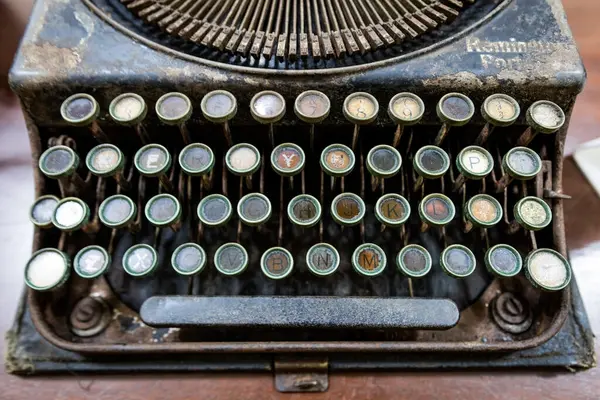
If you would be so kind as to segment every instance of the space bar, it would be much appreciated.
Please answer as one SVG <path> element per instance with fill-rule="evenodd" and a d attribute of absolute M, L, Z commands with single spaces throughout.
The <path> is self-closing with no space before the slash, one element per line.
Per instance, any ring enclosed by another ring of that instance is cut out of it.
<path fill-rule="evenodd" d="M 146 300 L 141 307 L 140 314 L 143 321 L 148 325 L 156 327 L 211 327 L 252 328 L 261 327 L 296 328 L 395 329 L 448 329 L 456 325 L 459 319 L 459 311 L 455 303 L 448 299 L 402 298 L 352 297 L 336 297 L 232 296 L 155 296 Z"/>

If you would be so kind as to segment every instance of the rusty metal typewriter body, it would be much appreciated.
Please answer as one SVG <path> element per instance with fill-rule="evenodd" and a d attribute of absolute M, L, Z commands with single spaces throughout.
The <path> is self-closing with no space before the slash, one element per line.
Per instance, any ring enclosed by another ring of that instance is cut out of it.
<path fill-rule="evenodd" d="M 296 370 L 453 366 L 590 365 L 591 350 L 573 355 L 574 342 L 589 344 L 590 338 L 566 254 L 563 212 L 562 157 L 569 117 L 586 76 L 558 0 L 223 0 L 69 0 L 38 0 L 11 73 L 11 86 L 21 99 L 31 142 L 38 196 L 30 215 L 36 226 L 33 255 L 25 270 L 28 293 L 24 312 L 48 346 L 97 370 L 103 365 L 127 365 L 135 369 L 272 369 L 284 374 Z M 280 390 L 322 390 L 325 384 L 319 379 L 303 385 L 281 378 Z"/>

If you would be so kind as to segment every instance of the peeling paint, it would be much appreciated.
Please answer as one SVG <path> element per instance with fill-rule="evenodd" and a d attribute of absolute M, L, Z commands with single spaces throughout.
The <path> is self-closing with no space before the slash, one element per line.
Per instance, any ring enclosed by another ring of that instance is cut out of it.
<path fill-rule="evenodd" d="M 54 71 L 59 73 L 59 75 L 66 75 L 72 69 L 76 68 L 81 61 L 81 56 L 77 50 L 69 48 L 60 48 L 48 43 L 38 44 L 27 43 L 23 45 L 23 52 L 27 55 L 24 59 L 24 67 L 28 69 L 33 69 L 38 70 L 41 64 L 46 71 Z"/>

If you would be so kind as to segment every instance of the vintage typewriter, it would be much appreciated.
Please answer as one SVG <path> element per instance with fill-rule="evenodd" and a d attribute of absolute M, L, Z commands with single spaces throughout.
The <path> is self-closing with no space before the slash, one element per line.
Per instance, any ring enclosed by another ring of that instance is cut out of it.
<path fill-rule="evenodd" d="M 199 371 L 204 370 L 273 371 L 279 391 L 325 391 L 329 370 L 399 368 L 551 366 L 588 367 L 594 364 L 591 335 L 567 258 L 562 203 L 570 197 L 562 191 L 562 156 L 569 117 L 586 76 L 558 0 L 39 0 L 11 71 L 11 85 L 21 100 L 31 143 L 37 194 L 29 213 L 35 229 L 34 251 L 25 268 L 26 297 L 9 337 L 8 370 L 19 373 L 70 371 Z"/>

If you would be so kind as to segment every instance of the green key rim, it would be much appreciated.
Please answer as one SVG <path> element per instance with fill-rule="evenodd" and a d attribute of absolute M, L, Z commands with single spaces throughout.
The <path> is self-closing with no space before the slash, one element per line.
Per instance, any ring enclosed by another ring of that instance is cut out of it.
<path fill-rule="evenodd" d="M 566 120 L 565 114 L 561 107 L 557 105 L 557 104 L 547 100 L 540 100 L 535 102 L 527 109 L 526 116 L 526 122 L 534 131 L 546 134 L 551 134 L 559 130 L 564 124 Z M 545 125 L 534 118 L 533 113 L 536 107 L 540 106 L 543 105 L 553 108 L 557 115 L 559 119 L 559 124 L 552 126 Z"/>
<path fill-rule="evenodd" d="M 345 226 L 354 226 L 360 223 L 365 216 L 366 208 L 364 201 L 357 195 L 349 192 L 345 192 L 338 195 L 333 199 L 330 210 L 332 217 L 338 224 Z M 347 219 L 342 217 L 337 214 L 336 210 L 336 206 L 337 202 L 347 197 L 349 197 L 356 201 L 359 205 L 359 214 L 351 219 Z"/>
<path fill-rule="evenodd" d="M 160 176 L 164 174 L 168 171 L 171 166 L 172 162 L 171 155 L 167 149 L 163 146 L 159 144 L 147 144 L 141 148 L 137 151 L 134 157 L 134 164 L 137 170 L 143 175 L 147 177 L 156 177 Z M 140 164 L 140 159 L 144 152 L 153 148 L 160 149 L 165 155 L 165 162 L 163 167 L 157 171 L 151 172 L 144 168 Z"/>
<path fill-rule="evenodd" d="M 214 166 L 215 162 L 215 158 L 213 153 L 210 147 L 204 144 L 200 143 L 191 143 L 183 148 L 180 152 L 178 157 L 178 161 L 181 168 L 185 173 L 191 176 L 200 176 L 208 174 Z M 184 159 L 185 153 L 191 149 L 195 148 L 199 148 L 205 150 L 209 153 L 210 157 L 210 161 L 204 168 L 194 170 L 185 165 Z"/>
<path fill-rule="evenodd" d="M 47 177 L 57 179 L 73 175 L 76 171 L 79 165 L 79 156 L 70 147 L 61 145 L 57 145 L 49 148 L 43 152 L 39 159 L 38 166 L 42 173 Z M 71 156 L 71 161 L 66 168 L 60 171 L 56 172 L 49 171 L 45 167 L 45 163 L 46 159 L 52 152 L 58 150 L 63 150 L 68 152 Z"/>
<path fill-rule="evenodd" d="M 354 251 L 352 257 L 352 265 L 355 271 L 361 275 L 368 277 L 373 277 L 381 274 L 385 270 L 387 263 L 387 258 L 385 253 L 380 247 L 375 244 L 371 243 L 364 243 L 357 247 Z M 360 252 L 365 249 L 369 249 L 374 251 L 378 254 L 381 259 L 380 266 L 376 269 L 372 271 L 368 271 L 364 269 L 360 266 L 358 258 L 360 254 Z"/>
<path fill-rule="evenodd" d="M 70 232 L 75 231 L 80 229 L 88 223 L 90 214 L 90 210 L 87 204 L 82 200 L 78 198 L 74 197 L 67 197 L 59 201 L 56 206 L 52 216 L 52 222 L 54 226 L 61 230 L 66 232 Z M 84 211 L 81 219 L 77 223 L 67 226 L 59 224 L 56 218 L 56 213 L 59 208 L 64 204 L 71 201 L 80 204 Z"/>
<path fill-rule="evenodd" d="M 500 127 L 504 127 L 512 125 L 518 118 L 520 114 L 520 107 L 517 101 L 513 97 L 500 93 L 489 95 L 486 99 L 485 99 L 481 107 L 481 113 L 485 120 L 492 125 Z M 498 119 L 492 116 L 488 109 L 489 104 L 496 99 L 501 99 L 506 101 L 512 104 L 515 109 L 515 113 L 512 118 L 508 119 Z"/>
<path fill-rule="evenodd" d="M 178 222 L 181 216 L 181 205 L 177 198 L 172 195 L 168 194 L 159 194 L 154 196 L 146 203 L 145 210 L 145 215 L 148 220 L 152 225 L 160 228 L 169 226 L 174 224 Z M 174 202 L 176 206 L 176 210 L 174 215 L 169 219 L 165 221 L 158 221 L 153 218 L 150 214 L 150 210 L 153 203 L 162 198 L 167 198 Z"/>
<path fill-rule="evenodd" d="M 125 159 L 123 154 L 121 150 L 116 146 L 111 144 L 100 144 L 91 149 L 88 153 L 86 157 L 86 165 L 90 172 L 95 175 L 101 177 L 106 177 L 113 176 L 117 173 L 123 170 L 124 166 Z M 108 170 L 101 171 L 96 169 L 93 165 L 93 159 L 96 154 L 103 149 L 110 149 L 115 151 L 118 155 L 118 160 L 114 167 Z"/>
<path fill-rule="evenodd" d="M 73 264 L 73 268 L 77 275 L 83 278 L 87 279 L 91 279 L 95 278 L 104 274 L 109 267 L 111 262 L 111 257 L 105 249 L 100 246 L 96 245 L 91 245 L 83 248 L 77 253 L 74 259 Z M 80 260 L 84 253 L 92 249 L 100 251 L 104 257 L 104 263 L 102 267 L 95 273 L 90 275 L 85 273 L 79 269 L 79 264 Z"/>
<path fill-rule="evenodd" d="M 24 279 L 27 286 L 32 289 L 38 291 L 50 291 L 58 288 L 62 286 L 68 279 L 70 275 L 71 269 L 71 263 L 69 258 L 67 254 L 54 248 L 43 248 L 33 253 L 26 265 L 24 271 Z M 37 286 L 30 281 L 28 277 L 28 273 L 30 266 L 31 262 L 39 255 L 43 253 L 51 253 L 49 252 L 55 253 L 62 257 L 66 266 L 65 271 L 62 277 L 54 284 L 47 286 L 43 287 Z"/>
<path fill-rule="evenodd" d="M 567 287 L 572 279 L 572 269 L 568 260 L 564 257 L 558 252 L 554 250 L 545 248 L 541 248 L 533 251 L 529 253 L 525 259 L 525 269 L 524 267 L 525 276 L 534 287 L 550 292 L 559 291 Z M 547 286 L 537 281 L 534 277 L 530 272 L 531 264 L 532 259 L 534 255 L 543 252 L 552 254 L 559 258 L 565 267 L 566 273 L 566 278 L 564 282 L 560 286 L 552 287 Z"/>
<path fill-rule="evenodd" d="M 408 126 L 417 124 L 422 118 L 424 114 L 425 108 L 424 103 L 420 97 L 415 94 L 408 92 L 403 92 L 395 95 L 390 101 L 388 107 L 388 115 L 396 124 Z M 393 106 L 400 98 L 409 98 L 413 100 L 418 103 L 419 107 L 419 113 L 411 117 L 407 117 L 396 113 Z"/>
<path fill-rule="evenodd" d="M 382 196 L 377 200 L 375 207 L 375 214 L 377 219 L 383 224 L 387 226 L 393 227 L 397 227 L 402 225 L 410 218 L 411 210 L 410 203 L 402 196 L 398 194 L 393 193 L 389 193 Z M 393 199 L 397 200 L 402 203 L 405 211 L 404 215 L 401 219 L 397 220 L 393 220 L 386 217 L 381 213 L 380 208 L 381 204 L 388 199 Z"/>
<path fill-rule="evenodd" d="M 370 150 L 366 158 L 366 165 L 369 172 L 374 176 L 382 178 L 389 178 L 394 176 L 400 171 L 402 164 L 402 158 L 399 152 L 394 147 L 387 145 L 377 145 Z M 398 161 L 397 165 L 393 169 L 388 171 L 377 168 L 372 162 L 372 157 L 377 151 L 382 149 L 387 150 L 392 152 Z"/>
<path fill-rule="evenodd" d="M 439 101 L 436 106 L 436 112 L 438 117 L 442 122 L 452 126 L 461 126 L 467 124 L 471 119 L 474 115 L 475 111 L 475 106 L 470 98 L 463 94 L 454 92 L 455 93 L 449 93 L 443 96 Z M 447 115 L 444 111 L 442 106 L 446 100 L 451 97 L 457 97 L 462 99 L 466 101 L 469 106 L 470 110 L 469 115 L 462 119 L 457 119 L 451 116 Z"/>
<path fill-rule="evenodd" d="M 303 92 L 297 96 L 294 105 L 294 111 L 297 117 L 301 120 L 305 122 L 313 124 L 321 122 L 327 118 L 330 112 L 331 105 L 330 100 L 325 94 L 319 91 L 314 90 L 310 90 Z M 324 102 L 326 105 L 325 112 L 317 115 L 308 115 L 302 112 L 300 108 L 301 102 L 303 98 L 310 95 L 317 96 L 324 100 Z"/>
<path fill-rule="evenodd" d="M 207 258 L 206 253 L 202 247 L 195 243 L 189 242 L 181 245 L 176 248 L 173 253 L 171 257 L 171 266 L 179 275 L 188 276 L 194 275 L 200 273 L 204 268 L 206 264 Z M 197 249 L 201 255 L 201 259 L 200 263 L 196 268 L 191 271 L 187 271 L 181 270 L 177 264 L 176 260 L 179 253 L 183 250 L 191 247 Z"/>
<path fill-rule="evenodd" d="M 179 125 L 184 123 L 191 117 L 192 111 L 192 104 L 189 98 L 185 94 L 178 92 L 171 92 L 165 94 L 158 99 L 155 106 L 155 111 L 159 119 L 164 123 L 168 125 Z M 168 117 L 162 114 L 160 110 L 161 106 L 164 101 L 171 97 L 178 97 L 182 99 L 186 102 L 187 106 L 185 112 L 178 116 L 174 117 Z"/>
<path fill-rule="evenodd" d="M 306 263 L 308 268 L 310 272 L 317 276 L 328 276 L 332 274 L 339 268 L 340 262 L 340 257 L 339 253 L 336 248 L 329 244 L 325 243 L 317 243 L 309 248 L 306 255 Z M 314 252 L 323 247 L 328 249 L 333 253 L 334 259 L 332 266 L 326 270 L 320 270 L 315 267 L 311 261 L 311 257 Z"/>
<path fill-rule="evenodd" d="M 128 249 L 124 254 L 122 260 L 122 266 L 126 273 L 134 277 L 143 277 L 150 276 L 156 269 L 158 265 L 158 256 L 156 250 L 152 246 L 145 244 L 136 244 Z M 140 272 L 136 272 L 130 269 L 127 262 L 129 257 L 133 251 L 138 248 L 143 248 L 147 249 L 151 252 L 153 259 L 152 264 L 148 270 Z"/>
<path fill-rule="evenodd" d="M 234 118 L 237 112 L 237 101 L 234 95 L 228 91 L 224 90 L 215 90 L 206 94 L 203 98 L 201 102 L 201 110 L 203 115 L 205 119 L 214 123 L 223 123 Z M 232 106 L 226 113 L 218 114 L 214 114 L 210 113 L 207 107 L 208 100 L 212 97 L 217 95 L 222 95 L 227 97 L 232 101 Z"/>
<path fill-rule="evenodd" d="M 509 174 L 512 178 L 520 180 L 527 180 L 532 179 L 541 171 L 542 167 L 542 162 L 540 156 L 536 152 L 531 149 L 527 147 L 515 147 L 508 151 L 504 156 L 502 160 L 502 167 L 505 172 Z M 525 174 L 514 169 L 511 165 L 509 161 L 509 156 L 516 152 L 524 152 L 531 156 L 534 160 L 537 165 L 535 171 L 529 174 Z"/>
<path fill-rule="evenodd" d="M 467 146 L 459 153 L 456 159 L 456 165 L 460 173 L 467 178 L 474 180 L 480 180 L 484 178 L 491 173 L 494 167 L 494 162 L 493 158 L 489 152 L 485 149 L 479 146 Z M 476 151 L 481 153 L 487 158 L 488 162 L 488 167 L 485 171 L 481 172 L 473 172 L 466 166 L 463 163 L 462 156 L 469 151 Z"/>
<path fill-rule="evenodd" d="M 251 175 L 257 171 L 260 167 L 261 163 L 261 155 L 258 149 L 254 146 L 248 143 L 240 143 L 231 147 L 227 152 L 225 158 L 226 165 L 228 170 L 233 174 L 239 176 L 246 176 Z M 247 148 L 254 152 L 256 156 L 256 163 L 249 168 L 245 169 L 237 169 L 231 165 L 230 158 L 234 151 L 240 148 Z"/>
<path fill-rule="evenodd" d="M 79 93 L 71 96 L 64 100 L 61 105 L 60 112 L 63 119 L 68 123 L 74 126 L 86 126 L 92 123 L 98 117 L 100 110 L 98 103 L 95 98 L 88 94 L 84 93 Z M 81 118 L 71 118 L 67 113 L 67 107 L 72 101 L 81 98 L 91 101 L 92 105 L 92 111 L 87 115 Z"/>
<path fill-rule="evenodd" d="M 455 207 L 451 199 L 446 196 L 442 194 L 437 193 L 433 193 L 424 197 L 420 203 L 418 208 L 420 219 L 425 223 L 429 225 L 441 227 L 447 225 L 454 219 L 455 215 Z M 431 198 L 436 198 L 446 203 L 448 207 L 449 214 L 448 217 L 440 221 L 431 219 L 425 212 L 424 208 L 428 200 L 433 199 Z"/>
<path fill-rule="evenodd" d="M 416 153 L 413 158 L 413 166 L 416 172 L 421 176 L 428 179 L 436 179 L 441 177 L 445 175 L 448 170 L 450 166 L 450 158 L 446 152 L 441 148 L 437 146 L 431 145 L 426 145 L 428 146 L 421 147 Z M 426 151 L 433 151 L 440 155 L 443 159 L 443 166 L 441 169 L 434 171 L 428 169 L 422 164 L 421 159 L 421 155 Z"/>
<path fill-rule="evenodd" d="M 262 272 L 271 279 L 277 280 L 284 279 L 292 273 L 294 265 L 294 260 L 292 254 L 286 249 L 282 247 L 272 247 L 267 250 L 262 254 L 260 262 Z M 268 269 L 266 265 L 267 258 L 269 254 L 274 252 L 278 252 L 283 253 L 288 260 L 288 269 L 281 275 L 276 275 L 271 273 Z"/>
<path fill-rule="evenodd" d="M 347 96 L 344 101 L 343 106 L 343 113 L 347 120 L 354 124 L 362 125 L 368 124 L 376 120 L 379 112 L 379 104 L 376 98 L 370 94 L 365 92 L 356 92 Z M 373 114 L 369 116 L 369 115 L 363 118 L 354 116 L 347 110 L 349 103 L 356 97 L 366 97 L 373 103 L 374 107 Z"/>
<path fill-rule="evenodd" d="M 493 275 L 500 278 L 504 278 L 513 277 L 519 274 L 521 270 L 523 265 L 523 261 L 521 256 L 517 250 L 513 247 L 505 244 L 498 244 L 488 249 L 484 257 L 484 261 L 486 266 L 486 269 Z M 494 265 L 492 261 L 492 253 L 498 249 L 504 249 L 510 252 L 515 256 L 516 260 L 516 266 L 514 270 L 508 273 L 498 270 Z"/>
<path fill-rule="evenodd" d="M 305 154 L 302 148 L 296 144 L 290 143 L 283 143 L 276 146 L 271 153 L 271 165 L 275 172 L 284 177 L 288 177 L 296 175 L 300 173 L 304 167 L 305 163 Z M 277 161 L 277 157 L 280 151 L 285 148 L 292 148 L 298 152 L 301 156 L 301 161 L 297 164 L 295 168 L 291 169 L 284 169 L 278 166 Z"/>
<path fill-rule="evenodd" d="M 248 265 L 249 261 L 248 253 L 244 247 L 237 243 L 233 242 L 228 242 L 219 247 L 215 253 L 213 261 L 216 269 L 222 274 L 228 276 L 233 276 L 238 275 L 245 271 Z M 230 271 L 223 269 L 218 261 L 221 253 L 228 247 L 235 247 L 241 250 L 243 254 L 244 260 L 242 264 L 238 269 L 234 271 Z"/>
<path fill-rule="evenodd" d="M 419 245 L 415 244 L 410 244 L 401 249 L 396 258 L 396 263 L 398 268 L 401 273 L 407 277 L 412 278 L 420 278 L 428 274 L 432 267 L 432 258 L 429 252 L 423 247 Z M 405 264 L 403 260 L 404 254 L 411 250 L 421 252 L 425 258 L 426 262 L 426 266 L 423 271 L 419 273 L 410 270 Z"/>
<path fill-rule="evenodd" d="M 355 165 L 355 156 L 353 151 L 349 147 L 342 144 L 333 144 L 326 147 L 322 152 L 320 158 L 320 163 L 321 167 L 328 175 L 336 177 L 342 177 L 348 175 L 353 169 Z M 328 153 L 335 150 L 342 151 L 349 157 L 350 161 L 347 167 L 342 170 L 335 170 L 330 168 L 327 164 L 325 160 Z"/>
<path fill-rule="evenodd" d="M 131 224 L 135 218 L 137 213 L 137 206 L 133 200 L 127 196 L 118 194 L 107 197 L 101 204 L 98 212 L 100 221 L 106 226 L 113 229 L 119 229 L 127 226 Z M 120 222 L 116 223 L 110 221 L 105 217 L 104 213 L 107 206 L 110 202 L 117 199 L 121 199 L 129 203 L 130 207 L 130 212 L 125 219 Z"/>
<path fill-rule="evenodd" d="M 552 212 L 550 208 L 545 201 L 537 197 L 533 196 L 527 196 L 518 201 L 515 205 L 513 209 L 514 216 L 518 223 L 526 229 L 533 231 L 537 231 L 542 229 L 546 227 L 551 223 L 552 219 Z M 533 201 L 541 205 L 544 210 L 546 214 L 546 218 L 544 222 L 538 225 L 527 222 L 523 217 L 521 210 L 521 206 L 528 201 Z"/>
<path fill-rule="evenodd" d="M 60 201 L 59 198 L 53 195 L 45 195 L 38 197 L 30 207 L 29 212 L 29 218 L 32 224 L 40 228 L 49 228 L 53 226 L 52 217 L 48 222 L 42 223 L 36 220 L 33 215 L 33 212 L 36 206 L 41 202 L 47 200 L 53 200 L 56 202 L 55 206 Z"/>
<path fill-rule="evenodd" d="M 465 204 L 463 211 L 465 215 L 465 217 L 477 227 L 486 228 L 492 227 L 501 221 L 503 217 L 503 209 L 500 203 L 493 197 L 489 195 L 485 194 L 478 194 L 469 199 Z M 475 216 L 471 211 L 471 206 L 475 200 L 485 200 L 491 202 L 497 210 L 497 216 L 493 221 L 489 222 L 479 220 Z"/>
<path fill-rule="evenodd" d="M 440 265 L 445 273 L 450 276 L 454 278 L 464 278 L 469 276 L 475 271 L 476 267 L 476 259 L 473 253 L 470 249 L 465 246 L 457 244 L 448 246 L 446 249 L 444 249 L 440 257 Z M 460 274 L 455 272 L 450 269 L 446 262 L 446 257 L 451 249 L 459 249 L 464 251 L 470 259 L 472 267 L 464 274 Z"/>
<path fill-rule="evenodd" d="M 109 106 L 109 113 L 112 119 L 116 122 L 122 125 L 131 126 L 136 125 L 145 119 L 148 110 L 147 105 L 145 101 L 140 95 L 133 93 L 124 93 L 119 95 L 112 100 Z M 128 118 L 121 118 L 116 114 L 115 109 L 118 105 L 121 100 L 131 98 L 139 102 L 143 106 L 139 114 L 132 116 Z"/>
<path fill-rule="evenodd" d="M 239 201 L 237 205 L 237 212 L 240 219 L 243 223 L 249 226 L 256 226 L 260 225 L 264 223 L 271 217 L 272 213 L 272 208 L 270 200 L 264 195 L 260 193 L 254 192 L 255 193 L 250 193 L 242 197 Z M 257 197 L 265 201 L 268 207 L 267 213 L 264 216 L 257 220 L 251 220 L 246 218 L 242 213 L 242 207 L 243 203 L 253 197 Z"/>
<path fill-rule="evenodd" d="M 231 203 L 228 198 L 220 194 L 213 194 L 203 198 L 198 205 L 197 209 L 197 213 L 198 217 L 202 224 L 210 227 L 214 227 L 221 226 L 227 223 L 230 219 L 233 213 L 233 209 Z M 227 215 L 223 218 L 218 221 L 210 221 L 205 218 L 202 213 L 202 209 L 206 206 L 206 204 L 214 199 L 218 199 L 223 201 L 227 204 L 228 210 Z"/>
<path fill-rule="evenodd" d="M 284 97 L 280 94 L 274 91 L 269 90 L 265 90 L 255 94 L 252 98 L 250 102 L 250 111 L 253 118 L 258 122 L 264 124 L 270 124 L 275 123 L 282 119 L 286 112 L 286 103 Z M 259 98 L 266 95 L 272 95 L 277 97 L 281 100 L 282 107 L 277 114 L 271 117 L 267 117 L 259 114 L 254 108 L 254 105 Z"/>
<path fill-rule="evenodd" d="M 300 194 L 291 199 L 287 207 L 287 215 L 291 222 L 298 226 L 306 228 L 314 226 L 320 221 L 322 213 L 322 208 L 318 200 L 313 196 L 306 194 Z M 309 201 L 315 206 L 316 212 L 315 216 L 311 220 L 307 221 L 302 221 L 296 218 L 293 212 L 293 208 L 295 204 L 302 200 Z"/>

